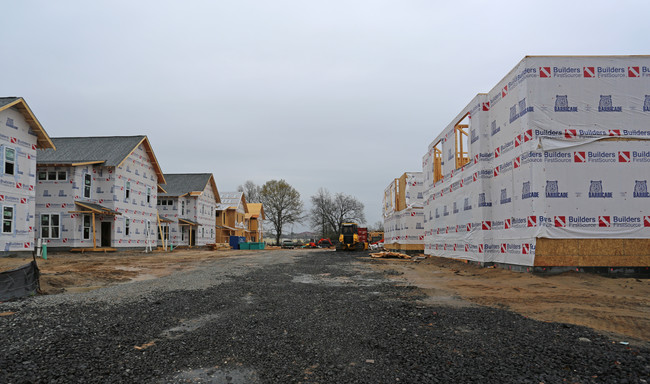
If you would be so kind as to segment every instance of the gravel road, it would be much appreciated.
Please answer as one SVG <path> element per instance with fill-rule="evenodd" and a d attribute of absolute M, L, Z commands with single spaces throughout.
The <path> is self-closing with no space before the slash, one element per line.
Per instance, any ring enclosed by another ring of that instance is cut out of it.
<path fill-rule="evenodd" d="M 59 294 L 0 304 L 0 383 L 88 383 L 93 382 L 186 383 L 635 383 L 650 382 L 650 350 L 618 344 L 585 328 L 563 324 L 538 322 L 504 310 L 476 307 L 425 306 L 418 301 L 422 294 L 412 287 L 395 285 L 386 277 L 393 272 L 375 273 L 364 254 L 295 251 L 264 252 L 216 260 L 202 269 L 177 273 L 164 278 L 118 285 L 80 294 Z"/>

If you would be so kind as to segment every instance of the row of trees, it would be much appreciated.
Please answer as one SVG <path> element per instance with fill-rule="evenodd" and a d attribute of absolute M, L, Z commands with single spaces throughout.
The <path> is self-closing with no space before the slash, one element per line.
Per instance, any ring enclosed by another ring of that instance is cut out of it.
<path fill-rule="evenodd" d="M 247 202 L 263 204 L 267 221 L 271 223 L 278 244 L 282 236 L 283 228 L 288 225 L 304 222 L 307 218 L 303 215 L 304 211 L 303 203 L 300 198 L 300 193 L 284 180 L 271 180 L 260 186 L 249 180 L 238 187 L 238 191 L 243 192 Z M 355 197 L 341 193 L 331 194 L 326 188 L 320 188 L 316 194 L 311 197 L 312 206 L 309 212 L 308 219 L 310 226 L 323 237 L 336 237 L 340 231 L 342 223 L 349 222 L 365 223 L 364 205 Z"/>

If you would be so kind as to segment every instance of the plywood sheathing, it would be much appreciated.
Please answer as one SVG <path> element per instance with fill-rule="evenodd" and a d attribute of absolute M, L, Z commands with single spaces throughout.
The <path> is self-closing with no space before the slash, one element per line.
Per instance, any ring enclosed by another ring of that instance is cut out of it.
<path fill-rule="evenodd" d="M 538 238 L 536 242 L 534 266 L 600 267 L 650 267 L 650 239 L 558 239 Z"/>

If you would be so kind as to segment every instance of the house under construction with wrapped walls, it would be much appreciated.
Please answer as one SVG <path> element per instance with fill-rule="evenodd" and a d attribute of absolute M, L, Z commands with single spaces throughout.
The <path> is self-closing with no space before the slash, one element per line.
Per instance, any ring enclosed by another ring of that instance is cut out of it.
<path fill-rule="evenodd" d="M 24 99 L 20 97 L 1 97 L 0 102 L 0 206 L 2 212 L 2 224 L 0 232 L 0 255 L 8 255 L 20 253 L 31 253 L 34 249 L 35 228 L 39 219 L 35 214 L 36 200 L 35 186 L 36 182 L 36 157 L 40 149 L 55 150 L 55 146 L 50 138 Z"/>
<path fill-rule="evenodd" d="M 45 149 L 37 152 L 36 185 L 36 233 L 50 247 L 86 251 L 103 251 L 121 248 L 156 248 L 158 221 L 157 209 L 158 185 L 166 183 L 163 174 L 147 136 L 108 136 L 103 137 L 77 137 L 51 138 L 57 150 Z"/>
<path fill-rule="evenodd" d="M 474 261 L 525 267 L 650 267 L 650 194 L 647 188 L 650 170 L 650 56 L 540 56 L 526 57 L 486 94 L 478 94 L 431 143 L 423 158 L 424 200 L 424 247 L 427 254 Z"/>
<path fill-rule="evenodd" d="M 383 205 L 384 235 L 384 248 L 393 251 L 403 251 L 422 252 L 424 248 L 424 225 L 422 172 L 407 172 L 395 179 L 387 187 L 384 192 Z"/>

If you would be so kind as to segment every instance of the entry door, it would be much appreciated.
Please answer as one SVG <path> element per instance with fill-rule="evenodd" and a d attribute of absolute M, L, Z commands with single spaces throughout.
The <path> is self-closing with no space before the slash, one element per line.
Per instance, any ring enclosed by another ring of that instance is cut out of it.
<path fill-rule="evenodd" d="M 189 245 L 193 246 L 196 245 L 196 231 L 193 227 L 191 230 L 191 244 Z"/>
<path fill-rule="evenodd" d="M 101 246 L 104 247 L 110 247 L 111 245 L 111 241 L 112 223 L 110 222 L 101 222 Z"/>

